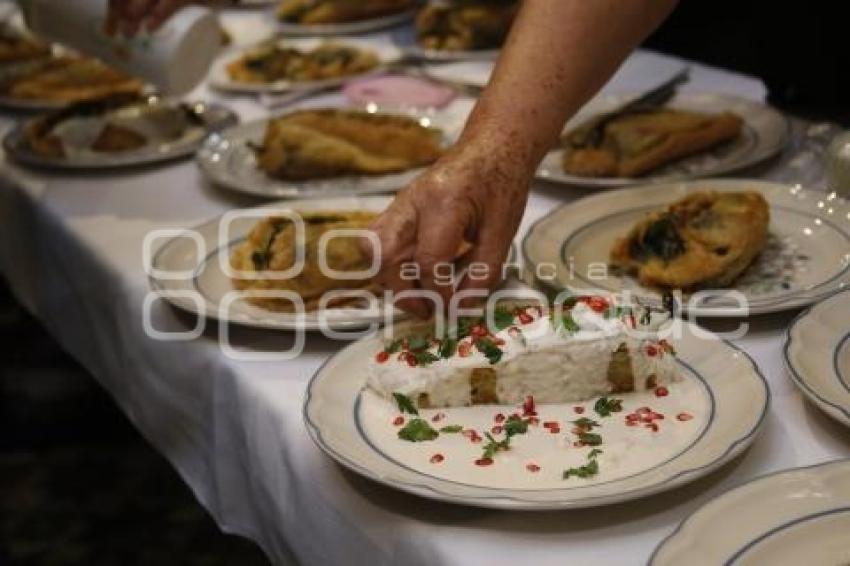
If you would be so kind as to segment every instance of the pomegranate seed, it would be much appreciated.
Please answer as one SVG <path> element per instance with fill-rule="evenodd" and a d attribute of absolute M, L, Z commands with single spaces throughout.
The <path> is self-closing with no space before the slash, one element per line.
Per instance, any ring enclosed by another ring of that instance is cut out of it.
<path fill-rule="evenodd" d="M 475 460 L 475 464 L 479 466 L 488 466 L 493 464 L 493 459 L 491 458 L 481 458 L 477 460 Z"/>
<path fill-rule="evenodd" d="M 655 389 L 655 395 L 658 397 L 665 397 L 669 395 L 669 391 L 666 387 L 660 386 Z"/>
<path fill-rule="evenodd" d="M 632 414 L 627 414 L 625 417 L 626 421 L 631 422 L 632 422 L 636 421 L 640 419 L 639 415 L 635 413 L 630 413 Z"/>
<path fill-rule="evenodd" d="M 658 413 L 652 413 L 652 418 L 655 419 L 660 420 L 662 420 L 666 417 L 662 414 Z"/>
<path fill-rule="evenodd" d="M 393 425 L 398 426 L 402 426 L 400 425 L 404 424 L 405 420 L 403 416 L 397 416 L 393 421 Z"/>
<path fill-rule="evenodd" d="M 499 338 L 494 338 L 493 341 L 494 344 L 498 346 L 501 346 L 505 345 L 505 341 L 503 339 Z"/>
<path fill-rule="evenodd" d="M 530 472 L 535 473 L 540 471 L 540 466 L 534 463 L 530 463 L 526 465 L 526 469 Z"/>
<path fill-rule="evenodd" d="M 497 413 L 494 417 L 494 421 L 497 423 L 501 423 L 505 421 L 505 415 L 501 413 Z"/>
<path fill-rule="evenodd" d="M 553 434 L 557 434 L 560 433 L 560 429 L 561 430 L 559 426 L 554 426 L 549 429 L 549 432 Z"/>
<path fill-rule="evenodd" d="M 609 308 L 609 304 L 607 300 L 601 297 L 595 296 L 591 296 L 587 297 L 582 297 L 580 300 L 586 304 L 594 311 L 598 313 L 603 312 Z"/>
<path fill-rule="evenodd" d="M 626 426 L 632 427 L 637 426 L 638 423 L 635 421 L 628 421 L 624 424 L 626 424 Z"/>
<path fill-rule="evenodd" d="M 520 312 L 518 315 L 518 319 L 521 324 L 525 325 L 530 323 L 533 322 L 533 317 L 529 314 L 526 312 Z"/>
<path fill-rule="evenodd" d="M 646 350 L 647 355 L 651 357 L 655 357 L 658 353 L 658 352 L 657 348 L 653 345 L 649 344 L 651 345 L 647 345 Z"/>
<path fill-rule="evenodd" d="M 686 412 L 681 412 L 676 416 L 677 420 L 684 422 L 693 419 L 692 415 Z"/>
<path fill-rule="evenodd" d="M 389 353 L 385 351 L 381 351 L 377 353 L 376 357 L 376 361 L 379 363 L 385 363 L 389 358 Z"/>
<path fill-rule="evenodd" d="M 491 433 L 494 434 L 498 434 L 502 433 L 503 429 L 503 427 L 499 425 L 494 425 L 491 429 Z"/>
<path fill-rule="evenodd" d="M 523 404 L 523 411 L 524 415 L 536 415 L 535 409 L 535 405 L 533 396 L 527 395 Z"/>
<path fill-rule="evenodd" d="M 411 354 L 409 354 L 406 359 L 407 363 L 410 367 L 414 367 L 417 366 L 417 360 L 415 356 Z"/>
<path fill-rule="evenodd" d="M 582 414 L 585 412 L 585 408 L 581 406 L 575 406 L 573 409 L 576 414 Z"/>
<path fill-rule="evenodd" d="M 441 454 L 437 453 L 430 457 L 430 463 L 434 464 L 442 462 L 446 458 Z"/>
<path fill-rule="evenodd" d="M 432 422 L 438 422 L 442 420 L 446 417 L 445 413 L 440 412 L 440 413 L 435 414 L 432 418 Z"/>
<path fill-rule="evenodd" d="M 471 429 L 466 429 L 462 431 L 462 436 L 463 436 L 470 439 L 476 436 L 477 436 L 477 432 L 475 430 Z"/>
<path fill-rule="evenodd" d="M 654 423 L 650 423 L 645 425 L 645 428 L 649 428 L 653 432 L 658 432 L 659 428 L 658 424 Z"/>
<path fill-rule="evenodd" d="M 555 421 L 546 421 L 541 424 L 545 428 L 557 427 L 559 426 L 559 422 Z"/>

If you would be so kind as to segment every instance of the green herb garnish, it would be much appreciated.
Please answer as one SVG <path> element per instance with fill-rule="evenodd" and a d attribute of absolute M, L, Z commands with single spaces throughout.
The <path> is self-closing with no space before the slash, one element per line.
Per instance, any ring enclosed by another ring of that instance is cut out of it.
<path fill-rule="evenodd" d="M 418 365 L 426 366 L 434 362 L 439 360 L 440 358 L 434 354 L 426 350 L 422 351 L 412 352 L 412 354 L 416 360 Z"/>
<path fill-rule="evenodd" d="M 428 441 L 436 439 L 440 434 L 430 426 L 428 422 L 420 418 L 416 418 L 408 422 L 398 433 L 399 438 L 407 441 L 414 442 Z"/>
<path fill-rule="evenodd" d="M 602 438 L 599 434 L 586 432 L 578 433 L 579 440 L 584 444 L 590 446 L 597 446 L 602 444 Z"/>
<path fill-rule="evenodd" d="M 599 471 L 599 466 L 597 461 L 595 458 L 590 460 L 587 464 L 581 466 L 568 469 L 563 472 L 563 479 L 569 479 L 570 477 L 587 478 L 597 475 Z"/>
<path fill-rule="evenodd" d="M 501 441 L 496 441 L 489 432 L 485 432 L 485 435 L 489 442 L 483 447 L 484 451 L 482 457 L 492 459 L 498 451 L 507 450 L 510 448 L 510 436 Z"/>
<path fill-rule="evenodd" d="M 418 410 L 410 399 L 410 398 L 405 395 L 400 393 L 394 392 L 393 396 L 398 406 L 400 412 L 404 413 L 408 413 L 414 415 L 419 415 Z"/>
<path fill-rule="evenodd" d="M 408 338 L 408 349 L 413 352 L 427 349 L 430 345 L 430 341 L 427 337 L 423 336 L 416 336 Z"/>
<path fill-rule="evenodd" d="M 395 339 L 385 345 L 384 349 L 388 354 L 392 354 L 398 352 L 401 346 L 401 339 Z"/>
<path fill-rule="evenodd" d="M 572 421 L 572 423 L 579 427 L 584 429 L 591 430 L 592 428 L 601 426 L 597 421 L 590 419 L 586 417 L 583 417 L 576 420 Z"/>
<path fill-rule="evenodd" d="M 595 460 L 597 456 L 603 453 L 602 449 L 594 448 L 588 453 L 587 458 L 590 460 Z"/>
<path fill-rule="evenodd" d="M 495 364 L 499 362 L 503 354 L 502 350 L 493 342 L 491 340 L 482 338 L 475 341 L 475 346 L 488 360 L 490 364 Z"/>
<path fill-rule="evenodd" d="M 439 357 L 444 359 L 452 357 L 455 353 L 457 349 L 457 340 L 453 338 L 447 337 L 442 342 L 439 348 L 438 353 Z"/>
<path fill-rule="evenodd" d="M 439 429 L 439 433 L 460 433 L 463 429 L 462 425 L 446 425 Z"/>
<path fill-rule="evenodd" d="M 517 419 L 508 419 L 505 423 L 503 428 L 508 438 L 519 434 L 523 434 L 527 433 L 528 427 L 528 421 L 516 418 Z"/>
<path fill-rule="evenodd" d="M 496 307 L 493 312 L 493 320 L 495 327 L 495 331 L 497 332 L 509 327 L 513 324 L 514 316 L 512 312 L 503 307 Z"/>
<path fill-rule="evenodd" d="M 608 417 L 613 413 L 622 411 L 622 400 L 613 398 L 601 397 L 594 405 L 594 410 L 600 417 Z"/>

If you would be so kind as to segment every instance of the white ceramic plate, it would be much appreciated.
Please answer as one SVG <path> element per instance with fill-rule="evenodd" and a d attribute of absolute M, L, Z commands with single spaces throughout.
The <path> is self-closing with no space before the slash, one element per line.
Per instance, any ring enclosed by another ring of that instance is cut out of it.
<path fill-rule="evenodd" d="M 240 125 L 210 136 L 199 151 L 197 157 L 200 168 L 211 182 L 233 190 L 267 198 L 326 197 L 355 194 L 384 193 L 401 189 L 422 172 L 421 168 L 390 175 L 372 176 L 349 176 L 327 179 L 286 182 L 269 177 L 257 167 L 255 154 L 251 146 L 262 144 L 267 122 L 263 120 Z M 438 110 L 386 110 L 389 112 L 411 116 L 430 126 L 442 130 L 444 146 L 448 147 L 456 140 L 474 103 L 473 99 L 457 98 L 446 107 Z M 370 105 L 367 110 L 382 111 L 375 105 Z"/>
<path fill-rule="evenodd" d="M 376 67 L 364 73 L 323 80 L 307 81 L 278 81 L 270 83 L 250 83 L 231 80 L 226 67 L 257 47 L 242 49 L 235 53 L 231 52 L 225 56 L 218 59 L 211 70 L 210 79 L 211 86 L 224 91 L 256 94 L 282 92 L 291 90 L 316 89 L 329 88 L 339 86 L 352 79 L 381 72 L 389 65 L 399 60 L 403 54 L 398 48 L 385 42 L 362 39 L 326 40 L 314 38 L 299 38 L 301 39 L 281 40 L 276 41 L 281 46 L 294 48 L 304 51 L 310 51 L 325 43 L 332 43 L 338 45 L 356 48 L 374 53 L 378 58 L 379 62 Z"/>
<path fill-rule="evenodd" d="M 222 268 L 222 261 L 227 262 L 234 248 L 243 242 L 249 232 L 260 219 L 280 210 L 309 211 L 373 210 L 382 211 L 389 205 L 390 197 L 353 197 L 321 200 L 291 201 L 270 204 L 253 210 L 256 214 L 235 219 L 220 237 L 222 216 L 190 229 L 197 235 L 198 243 L 186 236 L 175 236 L 160 247 L 153 256 L 150 283 L 154 290 L 163 292 L 163 297 L 179 308 L 200 316 L 251 327 L 288 330 L 317 330 L 326 325 L 329 329 L 342 330 L 368 327 L 370 324 L 383 322 L 384 313 L 380 305 L 373 309 L 367 308 L 343 307 L 305 313 L 303 318 L 293 313 L 276 312 L 264 309 L 237 297 L 227 308 L 226 297 L 235 289 L 230 279 Z M 402 312 L 395 310 L 394 317 L 402 317 Z M 186 273 L 186 277 L 177 277 L 181 272 Z M 195 295 L 196 299 L 189 298 L 189 294 Z"/>
<path fill-rule="evenodd" d="M 784 348 L 785 362 L 793 381 L 807 397 L 829 415 L 850 427 L 850 291 L 844 291 L 828 298 L 815 305 L 797 317 L 787 331 Z"/>
<path fill-rule="evenodd" d="M 274 12 L 271 15 L 279 33 L 285 36 L 322 36 L 363 34 L 399 25 L 410 21 L 414 18 L 416 10 L 411 9 L 400 12 L 370 19 L 343 23 L 306 25 L 278 21 Z"/>
<path fill-rule="evenodd" d="M 428 76 L 438 81 L 458 85 L 481 89 L 485 88 L 489 82 L 494 66 L 492 61 L 468 61 L 445 63 L 430 64 L 422 66 L 423 72 Z"/>
<path fill-rule="evenodd" d="M 394 404 L 364 388 L 367 362 L 382 345 L 380 335 L 353 343 L 331 358 L 310 381 L 304 411 L 307 429 L 319 447 L 342 465 L 387 486 L 432 499 L 484 507 L 537 510 L 590 507 L 633 499 L 674 488 L 709 473 L 741 452 L 753 441 L 769 404 L 768 386 L 753 361 L 743 352 L 710 334 L 700 339 L 688 328 L 677 342 L 682 381 L 671 386 L 669 397 L 658 398 L 651 392 L 621 395 L 624 411 L 604 420 L 593 413 L 593 402 L 537 406 L 540 421 L 556 420 L 562 423 L 562 433 L 550 434 L 543 426 L 529 427 L 528 434 L 516 436 L 510 451 L 498 454 L 491 466 L 478 466 L 473 462 L 482 456 L 482 447 L 459 434 L 441 434 L 435 441 L 414 443 L 399 440 L 394 420 L 399 414 Z M 586 406 L 585 417 L 604 421 L 598 430 L 603 437 L 599 474 L 593 478 L 563 480 L 564 469 L 585 463 L 589 448 L 573 447 L 568 421 L 578 418 L 574 406 Z M 446 415 L 435 427 L 457 424 L 483 432 L 490 430 L 496 413 L 511 414 L 515 406 L 492 406 L 422 410 L 422 417 L 431 420 L 439 413 Z M 645 404 L 666 415 L 659 432 L 624 425 L 624 415 Z M 692 420 L 680 421 L 675 417 L 683 411 L 694 415 Z M 435 453 L 445 457 L 441 463 L 430 462 Z M 526 469 L 531 462 L 541 467 L 536 473 Z"/>
<path fill-rule="evenodd" d="M 152 98 L 145 103 L 129 105 L 94 116 L 77 116 L 68 118 L 52 130 L 62 140 L 66 153 L 65 157 L 47 157 L 34 152 L 30 147 L 24 134 L 25 123 L 21 122 L 4 137 L 3 145 L 8 154 L 17 161 L 28 165 L 40 167 L 75 169 L 99 169 L 142 165 L 172 160 L 193 155 L 208 134 L 234 125 L 239 121 L 233 112 L 219 105 L 200 103 L 182 105 L 174 101 L 165 101 Z M 149 142 L 137 149 L 120 152 L 108 153 L 94 151 L 89 148 L 107 121 L 112 124 L 125 126 L 146 136 Z"/>
<path fill-rule="evenodd" d="M 770 235 L 766 249 L 733 286 L 733 290 L 741 293 L 749 306 L 749 314 L 776 312 L 804 306 L 850 285 L 850 202 L 837 196 L 769 182 L 733 179 L 729 180 L 706 180 L 635 187 L 596 194 L 559 208 L 534 223 L 523 240 L 522 252 L 526 268 L 526 277 L 556 288 L 585 289 L 597 288 L 616 292 L 629 291 L 647 304 L 660 305 L 660 294 L 639 284 L 634 277 L 617 275 L 607 270 L 610 249 L 617 238 L 626 235 L 631 227 L 648 212 L 661 209 L 692 192 L 703 190 L 730 191 L 759 190 L 769 203 L 771 212 Z M 686 306 L 691 313 L 703 316 L 740 316 L 739 304 L 722 289 L 705 292 L 700 300 Z"/>
<path fill-rule="evenodd" d="M 736 139 L 699 154 L 676 161 L 642 178 L 604 178 L 582 177 L 564 173 L 561 164 L 563 151 L 559 149 L 548 152 L 537 171 L 537 178 L 558 183 L 603 188 L 611 188 L 637 184 L 676 181 L 726 174 L 753 165 L 775 155 L 785 147 L 789 137 L 789 124 L 787 118 L 773 108 L 748 99 L 717 93 L 679 93 L 666 105 L 672 108 L 709 113 L 731 111 L 742 117 L 745 122 L 742 134 Z M 597 98 L 587 105 L 566 124 L 565 132 L 572 129 L 593 117 L 617 108 L 640 93 L 625 95 L 611 95 Z"/>
<path fill-rule="evenodd" d="M 850 565 L 850 459 L 823 464 L 784 471 L 762 477 L 731 490 L 702 507 L 680 524 L 676 531 L 661 543 L 649 561 L 652 566 L 674 566 L 684 564 L 691 566 L 727 565 L 732 566 L 797 566 L 803 564 L 814 566 Z"/>

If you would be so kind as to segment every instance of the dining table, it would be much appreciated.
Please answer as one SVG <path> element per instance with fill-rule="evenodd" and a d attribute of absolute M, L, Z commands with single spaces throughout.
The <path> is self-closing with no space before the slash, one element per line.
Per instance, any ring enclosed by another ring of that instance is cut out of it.
<path fill-rule="evenodd" d="M 304 393 L 313 374 L 347 342 L 308 331 L 302 354 L 288 361 L 239 354 L 283 352 L 296 341 L 296 332 L 234 326 L 227 329 L 232 348 L 224 352 L 219 341 L 223 323 L 201 319 L 175 308 L 152 290 L 143 256 L 146 237 L 158 229 L 186 229 L 232 210 L 258 206 L 267 201 L 211 185 L 191 158 L 134 168 L 77 171 L 24 168 L 4 155 L 0 160 L 0 271 L 18 301 L 42 323 L 57 342 L 89 371 L 148 442 L 168 460 L 223 531 L 253 539 L 275 564 L 514 565 L 526 561 L 534 565 L 628 565 L 646 563 L 656 546 L 690 513 L 734 486 L 774 471 L 850 457 L 850 433 L 809 403 L 790 380 L 781 355 L 785 330 L 799 310 L 754 316 L 741 320 L 700 319 L 700 324 L 718 330 L 744 323 L 749 331 L 734 343 L 756 361 L 771 390 L 770 409 L 754 445 L 728 464 L 683 487 L 628 502 L 584 509 L 534 512 L 476 508 L 405 494 L 355 474 L 325 455 L 310 438 L 303 419 Z M 682 92 L 718 92 L 765 102 L 768 91 L 758 78 L 648 50 L 637 49 L 603 88 L 602 93 L 641 92 L 688 66 L 692 75 Z M 777 157 L 737 175 L 825 189 L 820 139 L 830 126 L 791 117 L 792 134 L 787 148 Z M 577 206 L 596 190 L 534 181 L 517 240 L 534 221 L 559 206 Z M 223 94 L 202 83 L 185 98 L 196 101 L 213 101 L 233 109 L 242 121 L 262 119 L 304 102 L 283 106 L 252 96 Z M 220 16 L 237 49 L 275 32 L 268 11 L 224 8 Z M 0 125 L 4 133 L 28 115 L 2 110 Z M 493 62 L 469 62 L 487 77 Z M 393 30 L 372 34 L 395 42 Z M 154 249 L 166 243 L 163 237 L 146 243 Z M 321 96 L 343 102 L 338 90 Z"/>

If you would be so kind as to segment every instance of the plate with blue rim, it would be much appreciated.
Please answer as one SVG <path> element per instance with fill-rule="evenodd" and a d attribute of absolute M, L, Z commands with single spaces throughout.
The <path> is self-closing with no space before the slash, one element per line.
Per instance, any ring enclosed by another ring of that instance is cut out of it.
<path fill-rule="evenodd" d="M 665 209 L 672 203 L 694 192 L 705 191 L 728 192 L 759 191 L 768 203 L 771 216 L 766 246 L 755 260 L 729 288 L 704 289 L 698 294 L 684 294 L 683 308 L 693 315 L 712 317 L 732 317 L 784 311 L 809 305 L 840 290 L 850 288 L 850 202 L 832 193 L 809 190 L 800 186 L 745 179 L 712 179 L 641 186 L 595 194 L 557 208 L 533 224 L 523 239 L 521 249 L 527 283 L 578 292 L 590 289 L 619 293 L 628 292 L 640 302 L 655 306 L 662 305 L 663 292 L 641 285 L 632 275 L 619 273 L 608 265 L 610 251 L 617 238 L 625 236 L 634 225 L 648 213 Z"/>
<path fill-rule="evenodd" d="M 596 413 L 596 399 L 564 404 L 537 404 L 538 423 L 512 442 L 510 449 L 495 456 L 491 465 L 480 465 L 483 444 L 474 442 L 472 433 L 454 433 L 449 429 L 476 430 L 483 438 L 499 417 L 521 409 L 502 405 L 420 409 L 419 417 L 439 429 L 437 438 L 422 442 L 408 442 L 399 436 L 399 419 L 412 416 L 400 414 L 400 407 L 367 387 L 368 362 L 385 347 L 382 333 L 352 343 L 327 360 L 310 381 L 303 411 L 307 430 L 319 448 L 342 466 L 389 487 L 430 499 L 479 507 L 524 510 L 570 509 L 604 505 L 644 497 L 680 486 L 712 472 L 745 450 L 757 436 L 769 404 L 769 389 L 756 364 L 747 354 L 715 335 L 685 324 L 675 344 L 681 379 L 669 387 L 668 395 L 658 396 L 652 390 L 619 394 L 623 411 L 603 417 Z M 581 415 L 600 421 L 595 429 L 605 441 L 595 447 L 602 452 L 591 454 L 591 447 L 572 443 L 573 424 Z M 646 405 L 664 416 L 659 431 L 627 425 L 626 415 Z M 590 474 L 564 474 L 577 469 L 594 458 L 598 469 Z M 552 420 L 561 423 L 553 433 Z"/>
<path fill-rule="evenodd" d="M 839 460 L 822 464 L 783 471 L 758 478 L 733 489 L 707 503 L 682 522 L 675 531 L 658 546 L 650 560 L 650 566 L 687 564 L 694 566 L 722 565 L 735 566 L 821 564 L 850 564 L 850 547 L 847 536 L 850 531 L 850 460 Z"/>
<path fill-rule="evenodd" d="M 850 291 L 843 291 L 822 301 L 800 314 L 792 323 L 786 333 L 783 351 L 786 366 L 791 377 L 802 393 L 831 417 L 850 427 L 850 316 Z"/>

